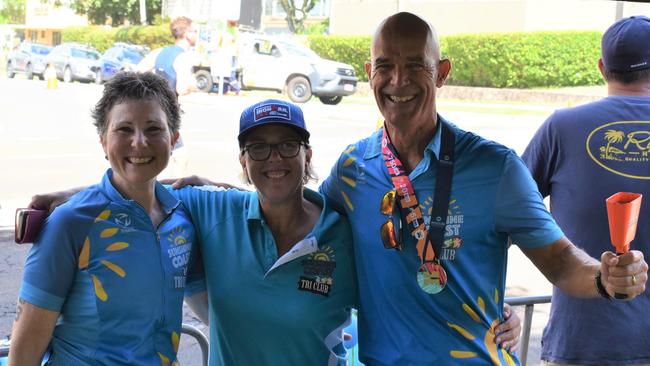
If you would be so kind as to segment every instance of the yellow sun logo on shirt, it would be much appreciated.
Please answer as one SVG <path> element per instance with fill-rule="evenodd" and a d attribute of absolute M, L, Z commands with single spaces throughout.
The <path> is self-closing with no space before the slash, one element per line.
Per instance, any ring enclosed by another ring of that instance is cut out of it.
<path fill-rule="evenodd" d="M 483 345 L 490 356 L 493 365 L 498 366 L 506 365 L 507 366 L 515 366 L 516 364 L 512 356 L 507 351 L 498 348 L 495 342 L 495 329 L 499 322 L 498 317 L 492 321 L 490 327 L 483 336 Z M 468 340 L 474 342 L 477 337 L 463 327 L 447 321 L 447 325 Z M 477 352 L 462 350 L 450 350 L 450 356 L 457 359 L 466 359 L 478 357 Z M 462 304 L 462 307 L 466 314 L 476 323 L 482 323 L 480 316 L 469 304 Z M 487 318 L 484 299 L 480 295 L 477 299 L 477 304 L 482 315 Z M 495 289 L 494 300 L 497 304 L 499 299 L 497 289 Z M 503 362 L 501 360 L 499 355 L 501 355 Z"/>
<path fill-rule="evenodd" d="M 176 226 L 170 233 L 167 238 L 169 242 L 174 244 L 175 245 L 182 245 L 187 243 L 187 239 L 188 235 L 185 229 L 184 230 L 182 226 Z"/>
<path fill-rule="evenodd" d="M 420 208 L 425 215 L 431 216 L 432 214 L 433 196 L 429 195 L 424 201 L 419 204 Z M 450 200 L 447 216 L 449 216 L 460 213 L 460 207 L 455 199 Z"/>
<path fill-rule="evenodd" d="M 78 268 L 81 270 L 88 268 L 90 260 L 91 241 L 89 237 L 86 237 L 78 258 Z M 108 294 L 104 288 L 102 281 L 95 275 L 91 273 L 91 277 L 96 295 L 101 301 L 108 301 Z M 100 260 L 100 264 L 108 269 L 118 276 L 123 278 L 127 275 L 124 269 L 118 265 L 108 260 Z M 111 252 L 120 251 L 129 247 L 129 243 L 117 241 L 119 242 L 114 242 L 105 247 L 104 251 Z M 119 233 L 119 228 L 111 227 L 102 230 L 99 234 L 99 239 L 109 239 Z M 111 214 L 111 210 L 105 210 L 96 217 L 95 222 L 96 223 L 107 220 Z"/>
<path fill-rule="evenodd" d="M 355 146 L 351 146 L 343 152 L 346 157 L 342 164 L 344 168 L 348 167 L 352 165 L 356 159 L 356 158 L 349 155 L 355 150 Z M 352 177 L 341 174 L 340 177 L 343 182 L 352 188 L 356 188 L 356 180 Z M 354 211 L 354 207 L 344 190 L 341 190 L 340 192 L 346 204 L 351 211 Z"/>
<path fill-rule="evenodd" d="M 323 247 L 317 251 L 311 254 L 309 258 L 313 260 L 326 261 L 330 261 L 334 260 L 334 251 L 331 247 L 327 246 Z"/>

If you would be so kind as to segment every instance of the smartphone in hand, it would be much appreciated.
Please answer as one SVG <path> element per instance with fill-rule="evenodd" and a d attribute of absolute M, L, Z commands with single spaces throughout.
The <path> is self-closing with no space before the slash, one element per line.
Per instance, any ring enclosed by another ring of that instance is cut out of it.
<path fill-rule="evenodd" d="M 36 239 L 47 216 L 47 210 L 42 210 L 23 208 L 16 209 L 15 224 L 15 242 L 19 244 L 31 243 Z"/>

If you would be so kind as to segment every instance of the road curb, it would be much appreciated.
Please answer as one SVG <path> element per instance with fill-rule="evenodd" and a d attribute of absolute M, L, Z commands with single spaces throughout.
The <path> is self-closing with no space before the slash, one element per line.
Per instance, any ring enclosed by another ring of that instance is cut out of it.
<path fill-rule="evenodd" d="M 580 87 L 556 89 L 523 89 L 501 88 L 473 87 L 463 86 L 446 85 L 437 90 L 437 97 L 441 99 L 470 101 L 522 102 L 540 104 L 562 104 L 570 106 L 598 100 L 606 96 L 606 86 Z M 367 96 L 372 94 L 372 90 L 367 82 L 358 82 L 356 96 Z"/>

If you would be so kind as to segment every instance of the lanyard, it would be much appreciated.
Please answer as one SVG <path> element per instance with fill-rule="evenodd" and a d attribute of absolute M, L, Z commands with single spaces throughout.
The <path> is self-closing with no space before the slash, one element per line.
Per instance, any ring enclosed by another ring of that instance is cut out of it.
<path fill-rule="evenodd" d="M 422 263 L 433 261 L 439 261 L 440 254 L 444 239 L 447 215 L 450 199 L 453 170 L 455 141 L 455 136 L 449 125 L 442 119 L 438 117 L 438 128 L 441 128 L 441 137 L 440 157 L 437 161 L 436 174 L 436 182 L 431 220 L 427 231 L 416 196 L 410 180 L 404 169 L 402 164 L 397 155 L 396 150 L 389 137 L 384 126 L 382 138 L 382 151 L 384 160 L 399 199 L 402 216 L 406 218 L 407 226 L 411 227 L 411 234 L 417 241 L 416 248 Z"/>

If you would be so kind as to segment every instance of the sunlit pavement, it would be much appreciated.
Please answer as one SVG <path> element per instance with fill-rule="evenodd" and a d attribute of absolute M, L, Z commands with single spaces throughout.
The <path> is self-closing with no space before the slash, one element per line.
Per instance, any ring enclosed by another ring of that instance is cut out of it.
<path fill-rule="evenodd" d="M 0 261 L 0 317 L 0 339 L 9 334 L 24 256 L 28 247 L 19 247 L 12 243 L 13 233 L 7 231 L 13 225 L 14 208 L 25 206 L 32 194 L 97 183 L 108 166 L 90 118 L 90 110 L 101 94 L 102 87 L 94 84 L 60 83 L 57 90 L 47 90 L 45 81 L 10 79 L 0 76 L 0 191 L 0 227 L 6 227 L 0 236 L 4 260 Z M 214 94 L 194 94 L 182 98 L 183 114 L 181 132 L 186 146 L 184 152 L 177 152 L 178 159 L 187 161 L 187 167 L 177 166 L 173 175 L 198 174 L 222 181 L 240 185 L 237 138 L 239 113 L 248 105 L 265 98 L 287 99 L 283 95 L 271 92 L 251 92 L 244 96 L 221 96 Z M 312 137 L 315 169 L 321 180 L 328 176 L 332 164 L 347 145 L 371 133 L 377 125 L 379 114 L 371 96 L 352 96 L 336 106 L 323 105 L 316 99 L 302 105 Z M 540 124 L 559 105 L 541 105 L 518 103 L 443 100 L 439 101 L 439 111 L 444 117 L 463 128 L 505 144 L 520 154 Z M 507 296 L 549 295 L 552 288 L 517 248 L 510 250 Z M 540 334 L 548 313 L 548 306 L 536 307 L 528 365 L 537 365 Z"/>

